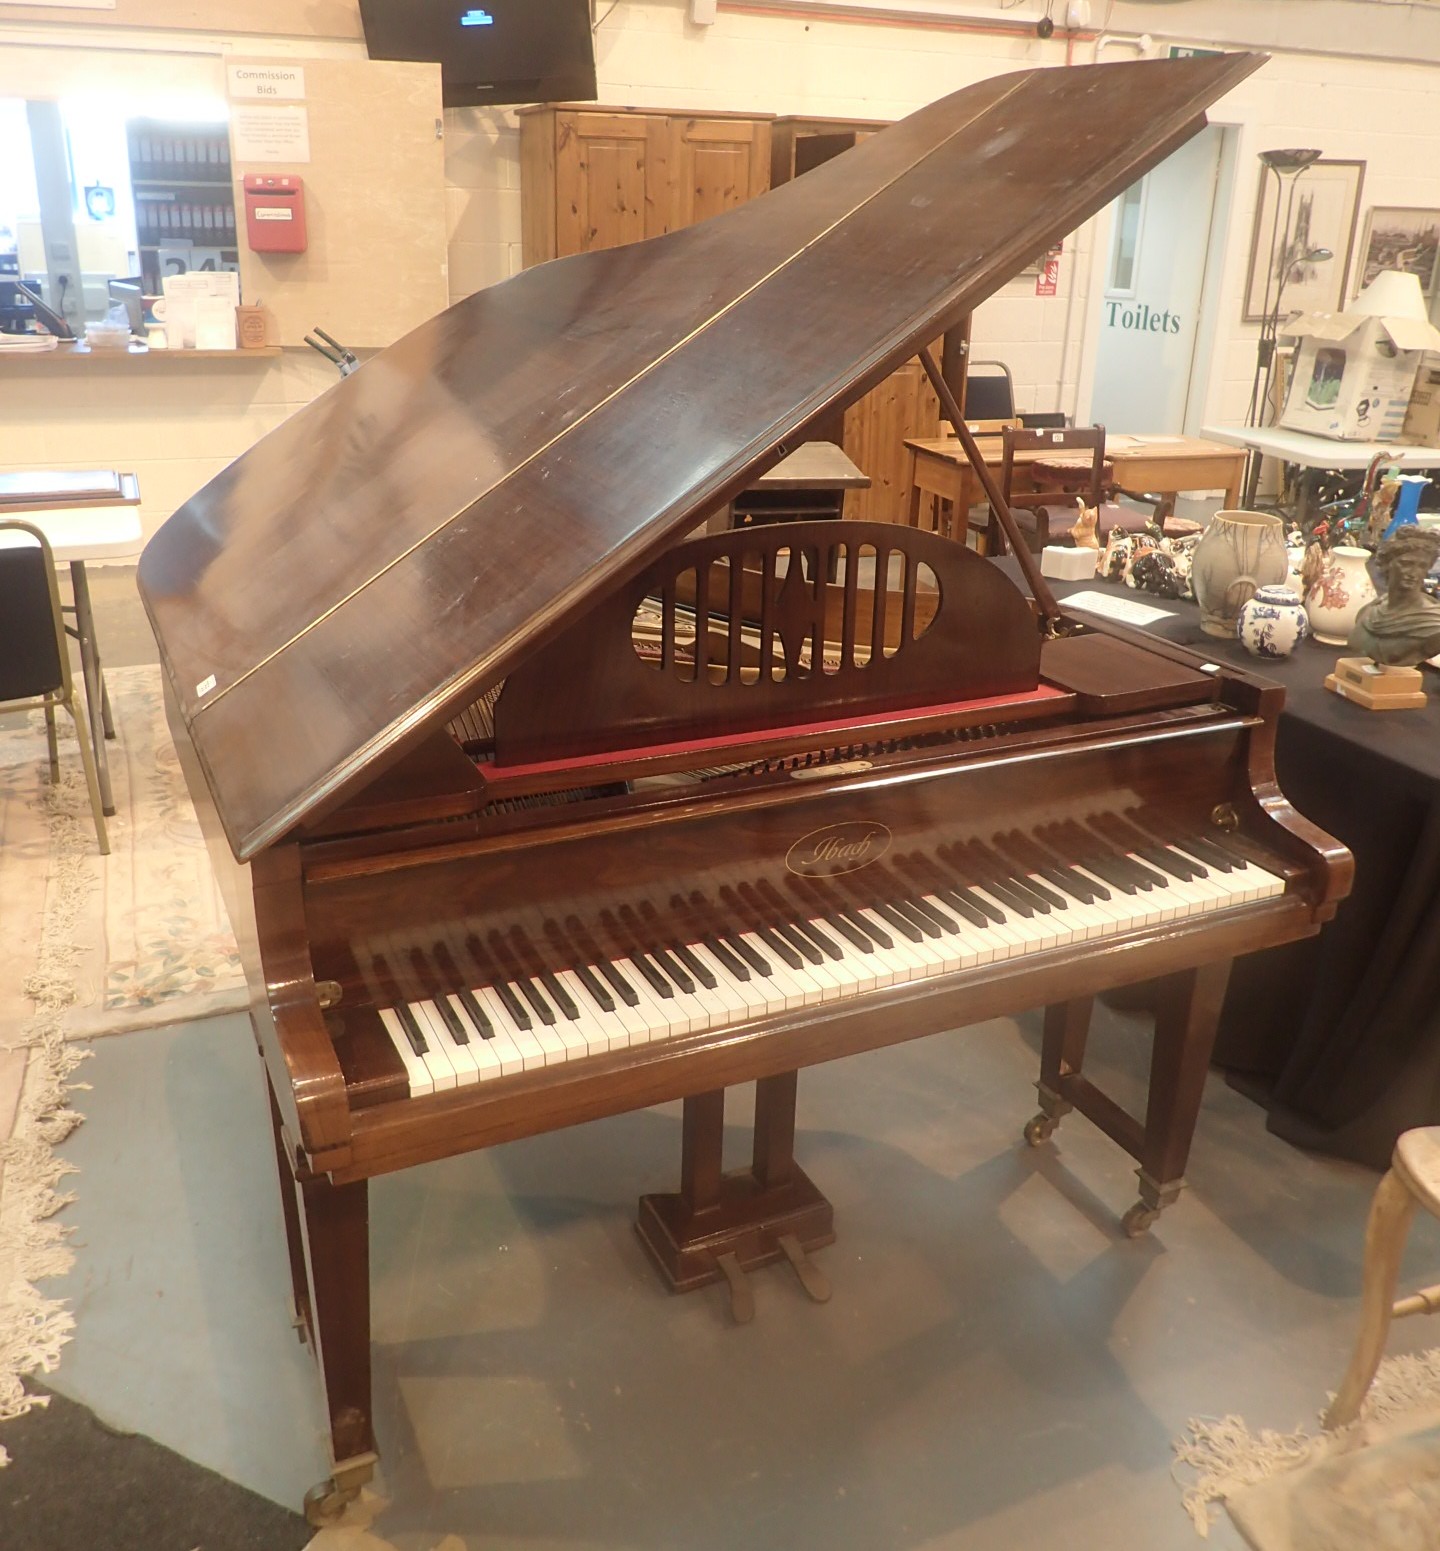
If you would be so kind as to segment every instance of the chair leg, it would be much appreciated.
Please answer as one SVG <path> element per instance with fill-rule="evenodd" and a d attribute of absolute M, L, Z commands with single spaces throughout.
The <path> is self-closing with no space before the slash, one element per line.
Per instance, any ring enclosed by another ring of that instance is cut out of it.
<path fill-rule="evenodd" d="M 1366 1230 L 1360 1334 L 1348 1368 L 1322 1425 L 1332 1431 L 1355 1420 L 1383 1356 L 1404 1246 L 1416 1206 L 1416 1199 L 1393 1167 L 1381 1180 L 1373 1199 Z"/>
<path fill-rule="evenodd" d="M 109 855 L 110 849 L 94 753 L 91 747 L 89 718 L 78 713 L 73 696 L 65 703 L 75 725 L 96 829 L 100 855 Z"/>
<path fill-rule="evenodd" d="M 45 716 L 51 781 L 53 786 L 60 779 L 57 731 L 54 701 L 46 701 L 44 712 Z"/>

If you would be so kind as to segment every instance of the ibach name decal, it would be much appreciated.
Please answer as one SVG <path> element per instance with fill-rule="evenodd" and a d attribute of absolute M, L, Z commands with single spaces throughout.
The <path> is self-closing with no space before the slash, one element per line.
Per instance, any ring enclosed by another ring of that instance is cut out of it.
<path fill-rule="evenodd" d="M 831 876 L 858 870 L 882 858 L 891 846 L 891 832 L 883 825 L 871 822 L 846 822 L 828 826 L 808 833 L 793 844 L 787 853 L 786 866 L 790 872 L 804 876 Z"/>

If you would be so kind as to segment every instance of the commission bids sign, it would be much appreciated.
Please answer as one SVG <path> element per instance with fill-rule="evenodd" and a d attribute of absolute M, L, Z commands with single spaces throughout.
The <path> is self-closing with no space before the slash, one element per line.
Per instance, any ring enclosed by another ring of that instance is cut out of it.
<path fill-rule="evenodd" d="M 1176 335 L 1180 333 L 1181 325 L 1180 316 L 1168 310 L 1158 311 L 1143 303 L 1128 305 L 1115 299 L 1106 302 L 1108 326 L 1132 332 L 1143 332 Z"/>

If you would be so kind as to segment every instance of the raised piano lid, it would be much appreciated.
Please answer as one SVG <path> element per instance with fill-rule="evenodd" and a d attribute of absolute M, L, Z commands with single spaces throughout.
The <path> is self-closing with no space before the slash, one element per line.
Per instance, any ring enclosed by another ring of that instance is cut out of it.
<path fill-rule="evenodd" d="M 422 325 L 270 433 L 178 509 L 143 552 L 138 578 L 166 672 L 233 851 L 243 860 L 361 788 L 600 594 L 616 585 L 762 470 L 817 416 L 853 401 L 1203 126 L 1205 108 L 1258 67 L 1264 56 L 1242 55 L 1037 70 L 990 79 L 934 103 L 804 177 L 709 221 L 644 243 L 550 262 L 472 296 Z"/>

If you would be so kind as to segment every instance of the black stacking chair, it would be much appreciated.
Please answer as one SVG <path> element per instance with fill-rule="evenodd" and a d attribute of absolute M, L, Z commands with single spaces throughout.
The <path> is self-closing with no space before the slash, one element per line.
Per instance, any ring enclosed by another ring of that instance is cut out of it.
<path fill-rule="evenodd" d="M 52 783 L 59 779 L 59 756 L 55 711 L 62 705 L 75 723 L 101 854 L 110 853 L 87 717 L 77 706 L 52 551 L 42 531 L 21 519 L 0 519 L 0 710 L 44 708 Z M 22 535 L 17 544 L 12 535 Z"/>

